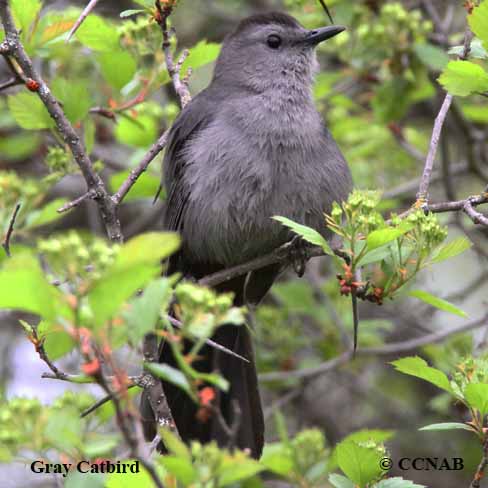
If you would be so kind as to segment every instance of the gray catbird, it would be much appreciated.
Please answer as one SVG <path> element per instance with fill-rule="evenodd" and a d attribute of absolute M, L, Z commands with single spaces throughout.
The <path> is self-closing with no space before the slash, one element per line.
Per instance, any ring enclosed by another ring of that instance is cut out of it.
<path fill-rule="evenodd" d="M 291 239 L 290 233 L 271 217 L 281 215 L 310 226 L 327 236 L 323 213 L 331 210 L 332 201 L 344 201 L 351 188 L 351 175 L 346 163 L 315 107 L 312 91 L 314 74 L 318 67 L 314 48 L 320 43 L 342 32 L 344 27 L 331 26 L 309 31 L 288 14 L 271 12 L 244 19 L 224 42 L 211 83 L 180 113 L 171 130 L 164 159 L 164 183 L 167 193 L 165 228 L 180 233 L 183 240 L 182 249 L 169 261 L 169 273 L 178 271 L 195 279 L 266 254 Z M 249 448 L 255 458 L 262 452 L 264 425 L 250 336 L 247 328 L 226 325 L 219 328 L 213 339 L 249 359 L 249 363 L 206 347 L 194 366 L 203 371 L 218 371 L 231 383 L 229 392 L 220 396 L 217 402 L 225 422 L 230 426 L 239 418 L 239 427 L 233 443 L 240 448 Z M 228 432 L 215 414 L 204 423 L 196 418 L 198 407 L 185 393 L 167 382 L 164 389 L 182 440 L 197 439 L 204 443 L 214 439 L 222 446 L 229 441 Z M 279 265 L 272 265 L 222 284 L 217 291 L 233 291 L 236 305 L 260 302 L 281 270 Z M 152 439 L 156 433 L 147 403 L 143 397 L 142 407 L 146 438 Z M 161 352 L 160 362 L 176 364 L 170 347 L 164 343 Z"/>

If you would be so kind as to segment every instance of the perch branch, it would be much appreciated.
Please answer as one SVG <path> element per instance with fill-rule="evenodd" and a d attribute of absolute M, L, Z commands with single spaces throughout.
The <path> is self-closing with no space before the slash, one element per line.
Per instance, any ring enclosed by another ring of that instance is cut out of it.
<path fill-rule="evenodd" d="M 11 257 L 10 246 L 10 242 L 14 229 L 15 222 L 19 211 L 21 207 L 21 203 L 17 203 L 12 215 L 3 241 L 2 246 L 4 248 L 5 252 L 8 257 Z"/>

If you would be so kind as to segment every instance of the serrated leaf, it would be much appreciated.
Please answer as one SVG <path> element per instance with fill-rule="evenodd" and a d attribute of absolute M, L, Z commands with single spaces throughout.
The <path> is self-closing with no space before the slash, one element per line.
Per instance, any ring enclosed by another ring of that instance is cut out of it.
<path fill-rule="evenodd" d="M 423 427 L 418 430 L 421 431 L 435 431 L 456 430 L 460 430 L 460 429 L 469 431 L 473 433 L 473 429 L 469 426 L 465 424 L 461 423 L 451 422 L 447 422 L 445 423 L 441 423 L 431 424 Z"/>
<path fill-rule="evenodd" d="M 467 319 L 468 315 L 462 310 L 450 303 L 425 291 L 419 290 L 413 290 L 408 293 L 408 295 L 416 298 L 438 309 Z"/>
<path fill-rule="evenodd" d="M 431 69 L 439 71 L 443 70 L 449 61 L 449 57 L 444 50 L 433 44 L 429 43 L 415 43 L 413 46 L 414 51 L 422 63 Z"/>
<path fill-rule="evenodd" d="M 66 19 L 60 18 L 54 21 L 44 28 L 40 36 L 40 44 L 46 44 L 52 42 L 61 38 L 65 36 L 71 29 L 74 25 L 77 19 Z"/>
<path fill-rule="evenodd" d="M 45 274 L 41 268 L 37 259 L 28 254 L 19 254 L 6 261 L 0 273 L 0 308 L 7 309 L 23 310 L 29 312 L 39 315 L 46 319 L 54 321 L 60 313 L 69 316 L 66 303 L 64 303 L 62 294 L 46 280 Z"/>
<path fill-rule="evenodd" d="M 63 408 L 62 410 L 56 409 L 50 411 L 48 421 L 44 430 L 44 434 L 56 448 L 64 452 L 69 451 L 74 448 L 81 446 L 82 428 L 81 419 L 78 411 L 73 408 Z"/>
<path fill-rule="evenodd" d="M 435 250 L 432 257 L 430 261 L 433 263 L 438 263 L 443 261 L 454 257 L 462 253 L 471 248 L 472 244 L 466 237 L 463 236 L 456 239 L 441 246 Z"/>
<path fill-rule="evenodd" d="M 403 228 L 389 228 L 372 231 L 366 238 L 366 244 L 369 251 L 380 248 L 385 245 L 397 239 L 410 230 L 408 227 Z"/>
<path fill-rule="evenodd" d="M 196 398 L 186 377 L 181 371 L 166 364 L 154 363 L 145 363 L 145 369 L 146 369 L 155 376 L 164 380 L 176 386 L 188 394 L 191 398 L 195 399 Z"/>
<path fill-rule="evenodd" d="M 150 283 L 145 289 L 142 295 L 136 298 L 131 302 L 129 311 L 124 314 L 127 324 L 127 329 L 128 335 L 134 345 L 137 345 L 147 332 L 153 331 L 160 316 L 161 310 L 166 307 L 171 297 L 172 291 L 171 284 L 167 278 L 161 278 Z"/>
<path fill-rule="evenodd" d="M 180 240 L 176 234 L 170 233 L 147 233 L 134 238 L 123 245 L 114 262 L 92 288 L 88 294 L 88 299 L 95 317 L 94 322 L 91 326 L 98 327 L 111 317 L 118 312 L 123 303 L 127 300 L 137 291 L 158 275 L 161 269 L 160 261 L 166 258 L 178 248 Z"/>
<path fill-rule="evenodd" d="M 158 136 L 158 126 L 154 118 L 148 115 L 139 115 L 136 117 L 119 117 L 115 130 L 115 136 L 118 141 L 129 146 L 140 148 L 146 148 L 154 142 Z"/>
<path fill-rule="evenodd" d="M 488 384 L 484 383 L 471 383 L 466 386 L 464 392 L 464 396 L 470 407 L 471 407 L 479 411 L 482 419 L 488 412 Z"/>
<path fill-rule="evenodd" d="M 133 79 L 137 69 L 137 64 L 135 59 L 129 52 L 120 50 L 120 51 L 100 53 L 97 58 L 101 68 L 102 75 L 109 84 L 119 91 L 128 83 Z"/>
<path fill-rule="evenodd" d="M 97 15 L 92 14 L 86 18 L 78 30 L 76 34 L 77 39 L 85 46 L 95 51 L 104 52 L 111 52 L 119 50 L 119 34 L 116 27 Z"/>
<path fill-rule="evenodd" d="M 369 448 L 361 446 L 354 442 L 350 441 L 344 441 L 337 445 L 335 452 L 338 464 L 341 470 L 345 473 L 347 477 L 361 488 L 365 488 L 367 484 L 377 479 L 382 473 L 380 462 L 382 455 L 374 448 Z"/>
<path fill-rule="evenodd" d="M 19 126 L 25 129 L 34 130 L 44 129 L 54 127 L 54 122 L 51 118 L 47 110 L 40 99 L 33 93 L 22 92 L 8 97 L 8 107 L 14 119 Z"/>
<path fill-rule="evenodd" d="M 304 225 L 295 222 L 285 217 L 278 216 L 274 216 L 273 219 L 279 222 L 285 226 L 289 228 L 296 234 L 302 237 L 306 241 L 314 245 L 321 247 L 326 254 L 333 256 L 334 254 L 329 245 L 323 236 L 318 232 L 316 230 Z"/>
<path fill-rule="evenodd" d="M 58 325 L 47 321 L 42 321 L 38 327 L 38 334 L 40 338 L 44 340 L 44 348 L 48 357 L 52 360 L 56 360 L 64 356 L 73 350 L 77 344 L 73 337 Z"/>
<path fill-rule="evenodd" d="M 11 3 L 12 13 L 16 24 L 21 32 L 21 38 L 23 42 L 30 36 L 32 24 L 39 13 L 42 5 L 40 0 L 13 0 Z"/>
<path fill-rule="evenodd" d="M 397 371 L 425 380 L 446 391 L 452 394 L 452 389 L 448 379 L 444 372 L 441 371 L 428 365 L 426 361 L 417 356 L 402 358 L 391 363 Z"/>
<path fill-rule="evenodd" d="M 64 112 L 71 123 L 75 123 L 85 118 L 91 106 L 91 100 L 89 94 L 90 93 L 86 83 L 80 80 L 71 81 L 61 78 L 57 78 L 51 83 L 52 92 L 61 103 Z"/>
<path fill-rule="evenodd" d="M 332 485 L 335 488 L 355 488 L 355 485 L 347 478 L 341 475 L 337 474 L 331 474 L 329 477 L 329 481 Z"/>
<path fill-rule="evenodd" d="M 468 21 L 471 29 L 476 36 L 484 43 L 484 47 L 488 50 L 488 2 L 483 0 L 480 5 L 474 8 L 472 12 L 468 17 Z"/>
<path fill-rule="evenodd" d="M 408 480 L 398 477 L 394 477 L 396 478 L 391 478 L 383 480 L 376 484 L 375 484 L 373 488 L 427 488 L 423 485 L 420 485 Z"/>
<path fill-rule="evenodd" d="M 449 62 L 446 68 L 439 78 L 439 82 L 444 86 L 447 91 L 453 95 L 462 96 L 467 96 L 473 93 L 488 91 L 488 73 L 480 66 L 469 61 L 458 60 Z"/>

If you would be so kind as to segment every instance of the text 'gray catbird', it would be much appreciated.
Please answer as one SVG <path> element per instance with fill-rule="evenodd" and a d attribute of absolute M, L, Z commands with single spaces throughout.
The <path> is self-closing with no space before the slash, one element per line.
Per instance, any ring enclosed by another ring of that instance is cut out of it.
<path fill-rule="evenodd" d="M 314 228 L 327 237 L 323 213 L 331 210 L 332 202 L 345 200 L 351 188 L 351 175 L 345 160 L 315 107 L 312 91 L 314 73 L 319 69 L 314 49 L 318 44 L 342 32 L 344 27 L 331 26 L 309 31 L 288 14 L 272 12 L 247 18 L 225 39 L 211 83 L 180 113 L 171 130 L 164 160 L 164 184 L 167 193 L 165 229 L 180 232 L 183 242 L 180 251 L 170 260 L 168 273 L 180 272 L 195 279 L 247 261 L 272 251 L 292 238 L 291 233 L 271 217 L 284 216 Z M 235 402 L 240 410 L 240 424 L 235 440 L 236 447 L 249 449 L 254 457 L 259 457 L 263 447 L 264 425 L 250 334 L 245 326 L 226 325 L 219 328 L 212 339 L 248 359 L 248 363 L 216 350 L 205 347 L 194 366 L 201 371 L 218 371 L 230 382 L 230 391 L 219 395 L 218 405 L 227 424 L 232 425 L 236 414 Z M 204 423 L 196 419 L 198 407 L 183 391 L 168 383 L 164 383 L 164 390 L 182 440 L 216 441 L 225 447 L 229 436 L 213 416 Z M 236 305 L 260 302 L 281 270 L 280 265 L 273 265 L 221 284 L 217 291 L 233 291 Z M 147 402 L 143 398 L 142 407 L 146 438 L 152 439 L 156 431 Z M 175 361 L 168 344 L 162 345 L 160 361 L 174 365 Z"/>

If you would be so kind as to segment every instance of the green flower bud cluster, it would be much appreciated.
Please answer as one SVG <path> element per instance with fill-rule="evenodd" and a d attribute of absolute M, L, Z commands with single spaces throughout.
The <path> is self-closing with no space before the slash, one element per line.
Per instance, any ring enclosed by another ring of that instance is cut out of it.
<path fill-rule="evenodd" d="M 161 30 L 157 23 L 153 21 L 149 15 L 140 15 L 122 23 L 118 29 L 125 47 L 135 55 L 137 59 L 141 59 L 147 56 L 153 57 L 155 53 L 159 53 L 162 40 Z"/>
<path fill-rule="evenodd" d="M 41 185 L 33 180 L 27 179 L 22 179 L 13 171 L 0 172 L 0 208 L 10 211 L 20 200 L 25 206 L 25 202 L 37 198 L 41 193 Z"/>
<path fill-rule="evenodd" d="M 425 214 L 421 209 L 411 214 L 407 218 L 407 222 L 414 224 L 418 236 L 422 236 L 424 242 L 424 246 L 430 250 L 442 243 L 447 238 L 447 227 L 441 226 L 435 214 Z"/>
<path fill-rule="evenodd" d="M 43 254 L 51 270 L 55 276 L 70 279 L 81 277 L 96 280 L 107 267 L 112 264 L 119 249 L 118 245 L 110 246 L 104 241 L 100 239 L 83 239 L 75 230 L 68 233 L 37 242 L 39 252 Z"/>
<path fill-rule="evenodd" d="M 457 366 L 457 370 L 453 376 L 453 380 L 459 387 L 462 392 L 469 383 L 488 383 L 488 357 L 481 357 L 477 358 L 469 357 Z"/>
<path fill-rule="evenodd" d="M 53 402 L 51 406 L 54 409 L 73 408 L 80 412 L 81 412 L 93 405 L 97 399 L 92 395 L 87 393 L 81 392 L 66 391 L 63 395 L 56 398 Z"/>
<path fill-rule="evenodd" d="M 309 470 L 320 462 L 325 460 L 327 457 L 324 434 L 320 430 L 316 429 L 309 429 L 299 432 L 291 443 L 294 458 L 297 470 L 301 473 L 306 474 Z"/>
<path fill-rule="evenodd" d="M 58 173 L 61 177 L 69 173 L 72 173 L 76 171 L 76 167 L 73 163 L 72 159 L 70 155 L 64 148 L 57 146 L 50 146 L 48 149 L 48 153 L 45 158 L 45 162 L 51 172 Z"/>
<path fill-rule="evenodd" d="M 30 441 L 35 426 L 39 421 L 42 406 L 38 400 L 26 398 L 17 397 L 12 399 L 7 403 L 0 404 L 0 445 L 5 446 L 14 455 L 18 449 Z"/>

